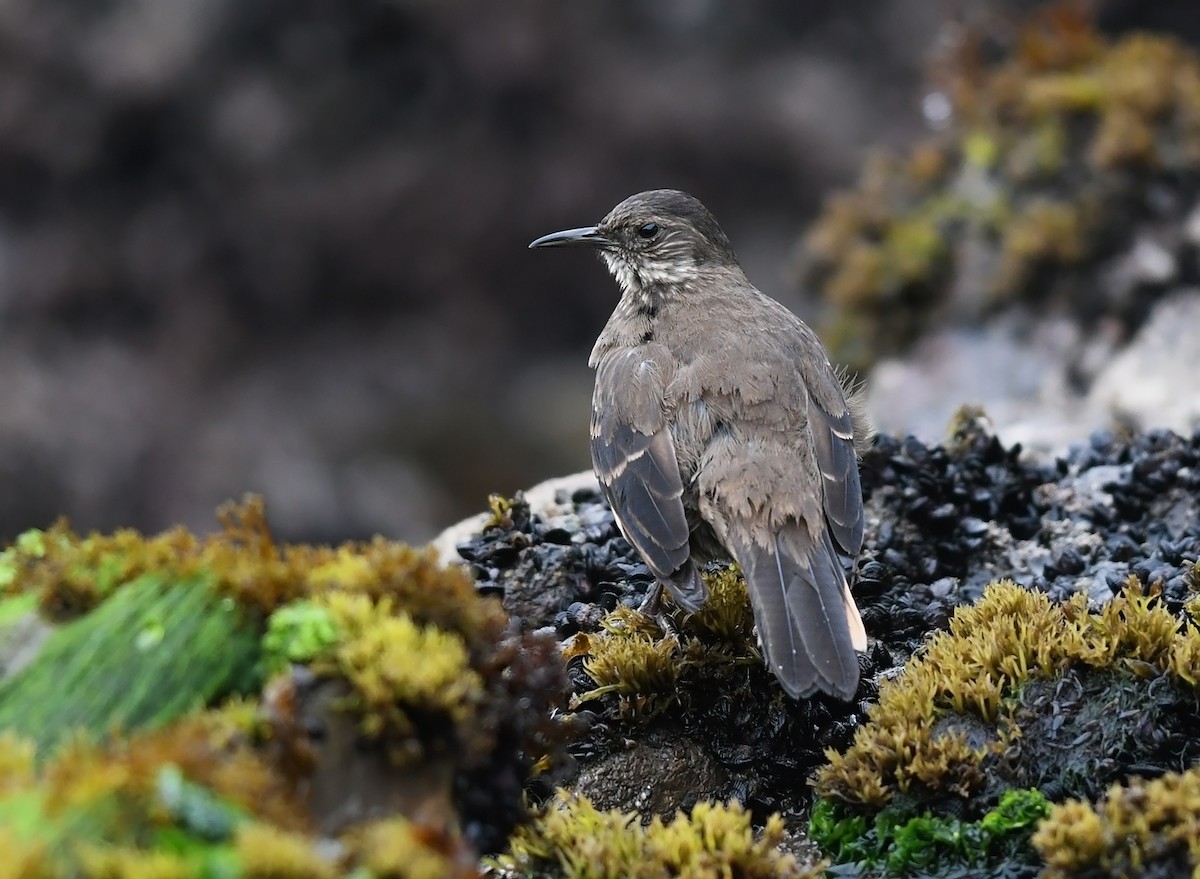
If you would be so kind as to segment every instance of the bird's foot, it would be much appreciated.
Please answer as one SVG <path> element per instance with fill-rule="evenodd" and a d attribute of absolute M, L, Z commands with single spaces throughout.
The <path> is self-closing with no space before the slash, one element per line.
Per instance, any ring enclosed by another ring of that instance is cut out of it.
<path fill-rule="evenodd" d="M 663 586 L 661 582 L 655 581 L 655 582 L 638 608 L 639 612 L 647 616 L 656 617 L 662 612 L 662 600 Z"/>
<path fill-rule="evenodd" d="M 663 586 L 662 582 L 656 582 L 638 608 L 639 613 L 653 619 L 662 630 L 665 635 L 678 635 L 679 630 L 677 625 L 668 612 L 662 600 Z"/>

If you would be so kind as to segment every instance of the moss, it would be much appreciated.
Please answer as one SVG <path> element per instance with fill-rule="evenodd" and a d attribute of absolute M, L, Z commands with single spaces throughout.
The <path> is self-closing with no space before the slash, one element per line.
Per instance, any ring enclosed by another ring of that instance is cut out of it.
<path fill-rule="evenodd" d="M 960 52 L 946 55 L 934 72 L 932 85 L 950 99 L 952 110 L 947 129 L 903 154 L 871 157 L 853 191 L 833 194 L 801 244 L 800 284 L 835 306 L 827 338 L 864 340 L 833 353 L 860 371 L 870 366 L 870 359 L 903 350 L 944 307 L 972 318 L 1018 300 L 1039 311 L 1065 306 L 1092 320 L 1111 304 L 1096 303 L 1089 273 L 1136 236 L 1135 221 L 1158 210 L 1145 202 L 1145 193 L 1160 185 L 1186 192 L 1200 180 L 1200 60 L 1190 48 L 1168 36 L 1132 34 L 1108 43 L 1083 16 L 1062 13 L 1058 3 L 1025 22 L 1019 39 L 999 50 L 988 34 L 967 35 Z M 1137 320 L 1138 309 L 1130 307 L 1124 317 Z"/>
<path fill-rule="evenodd" d="M 829 751 L 829 764 L 818 771 L 811 835 L 836 862 L 852 861 L 898 873 L 927 870 L 953 862 L 977 869 L 990 865 L 1030 864 L 1029 832 L 1050 798 L 1099 789 L 1126 765 L 1165 766 L 1195 759 L 1196 687 L 1200 671 L 1200 629 L 1173 616 L 1153 593 L 1131 578 L 1121 595 L 1092 611 L 1082 595 L 1061 606 L 1008 582 L 990 585 L 978 605 L 957 609 L 948 632 L 935 634 L 901 676 L 881 687 L 880 698 L 844 755 Z M 1160 826 L 1187 826 L 1177 833 L 1195 832 L 1195 810 L 1188 826 L 1180 814 L 1200 803 L 1180 782 L 1154 790 L 1162 808 L 1145 808 L 1146 785 L 1137 785 L 1122 805 L 1115 786 L 1108 797 L 1113 809 L 1125 809 L 1143 837 L 1124 845 L 1125 819 L 1115 815 L 1107 827 L 1077 801 L 1056 807 L 1033 841 L 1060 876 L 1127 875 L 1120 864 L 1137 866 L 1138 845 L 1161 851 Z"/>
<path fill-rule="evenodd" d="M 1034 860 L 1029 840 L 1038 821 L 1050 812 L 1050 804 L 1040 792 L 1033 790 L 1011 790 L 1002 796 L 997 806 L 972 823 L 953 817 L 938 817 L 927 811 L 917 814 L 901 806 L 889 807 L 876 814 L 872 820 L 827 800 L 818 800 L 813 806 L 808 836 L 839 863 L 854 863 L 866 869 L 882 869 L 889 875 L 908 875 L 920 870 L 944 872 L 949 868 L 971 868 L 982 870 L 1003 865 L 1010 869 L 1017 863 L 1032 864 Z"/>
<path fill-rule="evenodd" d="M 458 727 L 456 739 L 469 740 L 492 734 L 467 723 L 484 692 L 479 670 L 506 637 L 506 619 L 497 601 L 480 599 L 466 572 L 441 566 L 433 549 L 417 549 L 381 539 L 332 547 L 277 545 L 271 537 L 261 499 L 221 509 L 222 532 L 203 541 L 180 529 L 150 538 L 131 531 L 79 537 L 62 521 L 46 532 L 29 532 L 5 552 L 0 563 L 10 595 L 33 595 L 59 618 L 91 611 L 53 635 L 38 661 L 0 688 L 0 725 L 36 736 L 44 748 L 77 726 L 99 734 L 115 727 L 158 726 L 198 703 L 207 705 L 230 693 L 256 689 L 258 671 L 277 672 L 291 662 L 323 660 L 321 672 L 345 676 L 355 692 L 347 704 L 361 712 L 364 729 L 379 736 L 388 728 L 399 740 L 412 736 L 411 714 L 446 714 Z M 257 665 L 264 617 L 263 666 Z M 396 751 L 420 752 L 411 740 Z M 65 686 L 75 697 L 57 698 Z"/>
<path fill-rule="evenodd" d="M 11 625 L 37 609 L 37 596 L 32 594 L 26 594 L 0 599 L 0 629 Z"/>
<path fill-rule="evenodd" d="M 884 245 L 885 261 L 895 275 L 893 284 L 899 288 L 928 276 L 946 255 L 944 239 L 934 218 L 917 215 L 913 218 L 898 220 L 890 224 L 885 232 Z"/>
<path fill-rule="evenodd" d="M 801 868 L 792 857 L 778 849 L 784 838 L 784 824 L 779 815 L 772 815 L 759 835 L 754 834 L 749 813 L 734 801 L 727 804 L 699 803 L 689 814 L 679 813 L 669 824 L 656 817 L 646 827 L 634 815 L 598 810 L 585 798 L 560 796 L 530 827 L 520 829 L 513 838 L 510 853 L 496 860 L 498 866 L 516 876 L 547 876 L 596 879 L 665 879 L 672 876 L 755 879 L 761 877 L 802 877 L 819 875 L 822 867 Z"/>
<path fill-rule="evenodd" d="M 1184 609 L 1191 622 L 1200 623 L 1200 561 L 1192 563 L 1191 568 L 1184 575 L 1186 584 L 1192 597 L 1186 601 Z"/>
<path fill-rule="evenodd" d="M 35 764 L 33 742 L 8 736 L 0 744 L 0 763 L 3 777 L 0 786 L 0 822 L 15 839 L 16 850 L 28 852 L 29 875 L 76 875 L 136 879 L 143 876 L 209 876 L 202 867 L 230 857 L 223 849 L 241 825 L 258 819 L 291 831 L 304 829 L 303 810 L 288 782 L 278 776 L 222 713 L 192 714 L 167 728 L 102 745 L 77 738 L 67 742 L 42 766 Z"/>
<path fill-rule="evenodd" d="M 476 877 L 476 854 L 454 827 L 440 830 L 396 817 L 353 828 L 336 847 L 311 835 L 300 793 L 258 753 L 240 731 L 236 712 L 206 712 L 192 715 L 163 730 L 104 745 L 77 739 L 67 743 L 43 766 L 36 765 L 32 743 L 8 735 L 0 741 L 0 842 L 4 847 L 0 877 L 18 879 L 56 879 L 74 876 L 126 879 L 237 877 L 265 879 L 333 879 L 344 876 L 402 879 Z"/>
<path fill-rule="evenodd" d="M 1086 234 L 1079 208 L 1072 204 L 1050 199 L 1039 198 L 1030 201 L 1009 221 L 1001 250 L 999 274 L 994 280 L 995 287 L 1000 296 L 1022 290 L 1037 269 L 1049 263 L 1072 262 L 1079 259 L 1083 251 Z"/>
<path fill-rule="evenodd" d="M 0 860 L 0 879 L 64 879 L 63 872 L 50 863 L 43 848 L 39 844 L 29 842 L 21 838 L 9 827 L 0 827 L 0 850 L 5 854 Z"/>
<path fill-rule="evenodd" d="M 1074 800 L 1055 806 L 1031 840 L 1049 867 L 1040 875 L 1050 879 L 1091 876 L 1174 875 L 1200 875 L 1200 768 L 1181 773 L 1169 773 L 1153 780 L 1134 779 L 1111 786 L 1103 800 L 1095 805 Z"/>
<path fill-rule="evenodd" d="M 433 549 L 417 549 L 381 538 L 331 547 L 275 543 L 260 499 L 221 509 L 221 531 L 202 540 L 181 529 L 150 537 L 130 531 L 80 536 L 63 521 L 43 532 L 29 532 L 0 555 L 1 616 L 15 617 L 35 605 L 63 622 L 30 665 L 0 685 L 0 729 L 23 734 L 19 745 L 0 739 L 0 817 L 27 822 L 29 844 L 46 849 L 45 864 L 63 866 L 62 841 L 68 836 L 97 845 L 95 870 L 135 873 L 168 863 L 152 853 L 183 854 L 196 869 L 225 875 L 238 857 L 232 837 L 246 822 L 257 821 L 287 834 L 306 830 L 298 792 L 316 790 L 313 820 L 338 828 L 361 807 L 362 790 L 348 788 L 322 759 L 362 760 L 354 771 L 397 772 L 377 785 L 381 809 L 400 809 L 436 798 L 472 835 L 473 844 L 498 847 L 524 811 L 520 791 L 537 767 L 548 776 L 560 769 L 566 737 L 564 672 L 554 639 L 517 631 L 494 599 L 481 598 L 464 570 L 443 567 Z M 437 758 L 443 791 L 410 791 L 404 767 L 426 756 Z M 285 670 L 268 682 L 256 703 L 265 675 Z M 44 766 L 30 769 L 29 748 Z M 221 704 L 200 716 L 188 712 Z"/>
<path fill-rule="evenodd" d="M 398 766 L 423 757 L 429 748 L 443 748 L 470 742 L 478 736 L 475 727 L 485 696 L 485 681 L 472 666 L 472 660 L 462 636 L 430 625 L 421 625 L 387 598 L 375 600 L 363 593 L 330 592 L 286 606 L 272 615 L 265 638 L 271 667 L 278 669 L 290 662 L 303 662 L 319 679 L 343 681 L 348 691 L 338 706 L 357 717 L 364 740 L 385 744 Z M 287 727 L 295 707 L 279 704 L 286 690 L 286 682 L 271 689 L 279 727 Z"/>
<path fill-rule="evenodd" d="M 72 532 L 64 519 L 46 531 L 29 531 L 19 536 L 13 546 L 0 555 L 0 587 L 12 593 L 32 593 L 38 595 L 43 612 L 54 619 L 71 619 L 92 609 L 121 585 L 149 572 L 174 570 L 182 580 L 195 574 L 195 567 L 180 568 L 176 562 L 193 557 L 199 545 L 195 537 L 183 529 L 174 529 L 150 540 L 134 530 L 121 530 L 109 535 L 92 534 L 82 538 Z"/>
<path fill-rule="evenodd" d="M 227 504 L 218 511 L 221 531 L 203 540 L 180 528 L 150 537 L 131 530 L 81 536 L 74 533 L 65 521 L 20 539 L 0 556 L 0 571 L 6 572 L 8 594 L 37 594 L 42 608 L 57 618 L 70 618 L 90 610 L 128 584 L 150 571 L 165 582 L 183 582 L 198 577 L 211 579 L 217 592 L 251 615 L 265 618 L 285 605 L 329 592 L 357 592 L 376 598 L 388 596 L 417 621 L 460 633 L 472 648 L 484 646 L 505 623 L 497 603 L 477 600 L 473 583 L 462 569 L 442 566 L 435 549 L 413 547 L 378 537 L 368 542 L 348 542 L 337 547 L 276 544 L 267 523 L 265 505 L 259 497 L 249 497 L 240 504 Z"/>
<path fill-rule="evenodd" d="M 1047 597 L 1005 581 L 989 586 L 978 605 L 957 609 L 948 632 L 937 633 L 907 666 L 904 675 L 881 686 L 880 697 L 846 753 L 828 752 L 829 764 L 817 774 L 818 794 L 877 811 L 901 794 L 937 802 L 947 797 L 964 800 L 981 793 L 987 784 L 990 761 L 1019 739 L 1020 727 L 1011 720 L 1022 686 L 1036 679 L 1052 680 L 1079 666 L 1108 670 L 1134 680 L 1150 676 L 1190 687 L 1199 673 L 1200 632 L 1191 624 L 1180 634 L 1178 621 L 1151 595 L 1145 594 L 1137 580 L 1130 580 L 1124 593 L 1090 614 L 1083 595 L 1065 605 L 1053 606 Z"/>
<path fill-rule="evenodd" d="M 524 501 L 523 495 L 519 494 L 511 499 L 499 494 L 492 494 L 488 496 L 489 517 L 484 526 L 485 529 L 499 527 L 508 529 L 512 528 L 514 507 L 520 506 Z"/>
<path fill-rule="evenodd" d="M 125 847 L 85 845 L 81 847 L 79 858 L 79 872 L 85 879 L 195 879 L 197 872 L 195 866 L 184 856 L 169 852 L 153 851 L 147 852 Z"/>
<path fill-rule="evenodd" d="M 749 602 L 744 579 L 738 566 L 731 567 L 705 576 L 709 594 L 704 606 L 686 619 L 685 630 L 706 641 L 712 641 L 729 646 L 735 654 L 741 655 L 755 650 L 756 641 L 753 612 Z"/>
<path fill-rule="evenodd" d="M 576 639 L 573 650 L 585 652 L 584 669 L 597 684 L 597 688 L 580 697 L 579 703 L 610 693 L 618 694 L 629 711 L 636 714 L 655 713 L 665 708 L 674 701 L 679 672 L 680 646 L 677 638 L 665 635 L 652 620 L 630 609 L 621 607 L 603 620 L 604 634 L 596 636 L 584 635 Z"/>

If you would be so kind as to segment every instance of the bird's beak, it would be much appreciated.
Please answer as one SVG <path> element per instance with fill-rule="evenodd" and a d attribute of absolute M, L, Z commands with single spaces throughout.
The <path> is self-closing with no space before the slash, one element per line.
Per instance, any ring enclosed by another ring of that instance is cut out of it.
<path fill-rule="evenodd" d="M 568 246 L 580 246 L 603 247 L 609 244 L 610 240 L 599 231 L 597 227 L 593 226 L 573 229 L 552 233 L 538 238 L 529 244 L 529 248 Z"/>

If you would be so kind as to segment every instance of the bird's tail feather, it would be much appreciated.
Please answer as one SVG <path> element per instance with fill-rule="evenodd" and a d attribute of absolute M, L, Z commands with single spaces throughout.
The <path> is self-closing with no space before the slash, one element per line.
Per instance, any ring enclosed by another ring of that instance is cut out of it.
<path fill-rule="evenodd" d="M 847 584 L 844 571 L 826 531 L 814 538 L 801 524 L 791 521 L 778 530 L 767 547 L 748 539 L 730 547 L 745 573 L 759 635 L 768 664 L 788 694 L 795 698 L 805 698 L 819 690 L 846 700 L 852 699 L 857 689 L 860 674 L 855 650 L 866 647 L 865 631 Z"/>

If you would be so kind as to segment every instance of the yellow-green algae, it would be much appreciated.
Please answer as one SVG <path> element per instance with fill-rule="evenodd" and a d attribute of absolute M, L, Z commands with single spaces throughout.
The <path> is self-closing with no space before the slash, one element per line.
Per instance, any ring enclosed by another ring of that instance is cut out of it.
<path fill-rule="evenodd" d="M 934 314 L 977 314 L 1016 298 L 1040 309 L 1056 301 L 1076 301 L 1083 312 L 1095 314 L 1102 304 L 1086 305 L 1095 285 L 1075 280 L 1073 273 L 1109 256 L 1145 192 L 1157 181 L 1170 183 L 1200 174 L 1200 61 L 1190 48 L 1170 36 L 1131 34 L 1110 43 L 1094 31 L 1090 22 L 1053 4 L 1051 13 L 1034 15 L 1002 61 L 982 61 L 984 37 L 969 38 L 934 71 L 933 81 L 953 106 L 948 128 L 903 156 L 880 154 L 869 161 L 855 190 L 833 195 L 802 243 L 802 284 L 826 297 L 836 315 L 823 335 L 843 361 L 862 369 L 876 357 L 904 348 Z M 973 281 L 965 288 L 952 282 L 965 271 Z"/>
<path fill-rule="evenodd" d="M 690 683 L 711 680 L 712 674 L 748 665 L 757 668 L 763 664 L 754 635 L 752 610 L 749 605 L 744 580 L 736 566 L 717 573 L 704 575 L 710 597 L 696 613 L 684 614 L 676 611 L 673 618 L 678 634 L 665 633 L 656 621 L 630 608 L 618 607 L 605 618 L 601 634 L 579 635 L 565 653 L 569 657 L 584 655 L 584 669 L 598 686 L 579 697 L 582 702 L 615 692 L 619 698 L 622 712 L 630 716 L 647 718 L 657 716 L 667 709 L 686 704 Z"/>
<path fill-rule="evenodd" d="M 844 754 L 828 751 L 829 763 L 818 772 L 816 788 L 819 795 L 876 811 L 899 795 L 918 796 L 931 793 L 966 798 L 983 789 L 985 757 L 1002 751 L 1007 740 L 1021 732 L 1006 725 L 1006 703 L 1026 681 L 1056 677 L 1075 665 L 1124 671 L 1132 677 L 1166 676 L 1185 686 L 1196 686 L 1200 672 L 1200 632 L 1193 623 L 1183 625 L 1133 578 L 1123 592 L 1092 614 L 1082 594 L 1061 606 L 1008 580 L 990 585 L 977 605 L 957 609 L 947 632 L 935 633 L 897 679 L 881 684 L 879 703 L 869 709 L 867 723 L 857 731 L 853 744 Z M 987 742 L 974 742 L 963 729 L 938 723 L 954 716 L 975 718 L 997 735 Z"/>
<path fill-rule="evenodd" d="M 804 867 L 779 848 L 785 837 L 785 824 L 778 814 L 772 815 L 759 835 L 753 830 L 750 813 L 737 803 L 698 803 L 688 815 L 681 812 L 668 824 L 656 817 L 645 827 L 635 816 L 615 810 L 598 811 L 587 798 L 560 794 L 531 825 L 519 829 L 512 839 L 510 851 L 494 863 L 508 877 L 561 877 L 565 879 L 665 879 L 684 876 L 693 879 L 767 879 L 771 877 L 798 879 L 822 875 L 823 865 Z"/>
<path fill-rule="evenodd" d="M 1200 879 L 1200 767 L 1183 772 L 1168 773 L 1152 781 L 1136 778 L 1111 786 L 1102 801 L 1095 805 L 1074 799 L 1055 806 L 1031 841 L 1048 866 L 1042 879 L 1072 879 L 1095 876 L 1188 875 Z"/>

